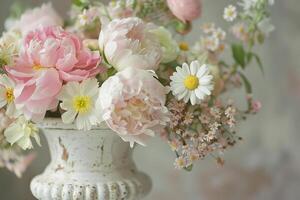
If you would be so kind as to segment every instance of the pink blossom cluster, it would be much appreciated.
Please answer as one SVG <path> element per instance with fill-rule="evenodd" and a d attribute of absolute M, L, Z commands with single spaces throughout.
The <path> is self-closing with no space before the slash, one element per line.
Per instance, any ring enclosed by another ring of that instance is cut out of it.
<path fill-rule="evenodd" d="M 17 83 L 14 91 L 15 101 L 18 107 L 22 110 L 24 115 L 29 119 L 36 121 L 40 121 L 44 118 L 46 111 L 56 109 L 58 104 L 57 96 L 62 88 L 62 85 L 70 81 L 81 81 L 94 76 L 103 71 L 99 64 L 101 62 L 100 55 L 89 50 L 83 47 L 81 40 L 75 35 L 65 31 L 61 27 L 51 26 L 38 28 L 28 33 L 24 39 L 20 54 L 14 66 L 6 66 L 5 68 L 10 77 Z"/>
<path fill-rule="evenodd" d="M 209 154 L 216 158 L 217 162 L 221 163 L 222 160 L 219 156 L 224 150 L 234 145 L 240 138 L 236 136 L 233 130 L 238 112 L 236 108 L 231 104 L 223 105 L 220 101 L 216 101 L 214 105 L 210 106 L 206 103 L 201 104 L 199 107 L 195 106 L 191 109 L 182 102 L 173 99 L 167 106 L 171 113 L 171 117 L 170 126 L 167 131 L 170 134 L 166 137 L 172 151 L 176 152 L 177 157 L 174 164 L 176 168 L 189 170 L 193 165 L 195 161 L 206 158 Z M 201 112 L 195 112 L 195 110 L 199 110 Z"/>

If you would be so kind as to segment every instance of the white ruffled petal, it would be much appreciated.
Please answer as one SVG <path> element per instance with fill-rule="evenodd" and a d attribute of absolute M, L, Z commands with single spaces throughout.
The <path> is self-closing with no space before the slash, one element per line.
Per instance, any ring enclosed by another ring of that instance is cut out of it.
<path fill-rule="evenodd" d="M 207 65 L 202 65 L 198 71 L 197 73 L 197 77 L 200 78 L 207 73 L 208 69 Z"/>
<path fill-rule="evenodd" d="M 12 146 L 15 143 L 24 136 L 24 132 L 19 125 L 15 122 L 7 128 L 4 132 L 4 136 L 5 136 L 7 142 L 9 142 Z"/>
<path fill-rule="evenodd" d="M 196 75 L 197 72 L 199 67 L 199 62 L 197 61 L 193 61 L 190 66 L 191 70 L 191 75 Z"/>
<path fill-rule="evenodd" d="M 199 90 L 202 90 L 200 91 L 207 95 L 211 95 L 211 91 L 206 88 L 206 87 L 201 86 L 200 85 Z"/>
<path fill-rule="evenodd" d="M 18 146 L 20 146 L 23 150 L 32 149 L 33 147 L 32 143 L 29 136 L 25 136 L 23 137 L 17 142 Z"/>
<path fill-rule="evenodd" d="M 88 96 L 97 96 L 99 90 L 98 86 L 98 82 L 97 79 L 93 78 L 92 79 L 88 79 L 84 81 L 80 84 L 81 89 L 79 90 L 83 91 L 84 94 Z"/>
<path fill-rule="evenodd" d="M 0 85 L 2 85 L 6 87 L 13 88 L 14 88 L 15 85 L 13 81 L 6 75 L 1 75 L 0 78 Z"/>
<path fill-rule="evenodd" d="M 67 111 L 62 114 L 62 119 L 63 123 L 68 124 L 72 123 L 74 120 L 77 114 L 78 113 L 74 110 L 71 109 Z"/>
<path fill-rule="evenodd" d="M 182 68 L 185 74 L 190 75 L 191 74 L 190 71 L 189 67 L 187 63 L 184 63 L 182 66 Z"/>
<path fill-rule="evenodd" d="M 189 100 L 191 96 L 191 93 L 193 92 L 189 91 L 188 91 L 186 95 L 184 97 L 184 99 L 183 99 L 186 104 Z"/>
<path fill-rule="evenodd" d="M 204 98 L 204 93 L 199 89 L 201 88 L 199 88 L 195 90 L 195 93 L 198 99 L 203 100 Z"/>
<path fill-rule="evenodd" d="M 85 115 L 79 114 L 76 119 L 76 125 L 79 130 L 85 130 L 83 131 L 91 130 L 92 126 L 92 125 L 89 120 L 89 116 L 87 115 Z"/>
<path fill-rule="evenodd" d="M 192 105 L 195 105 L 196 103 L 196 97 L 195 92 L 191 92 L 190 100 Z"/>

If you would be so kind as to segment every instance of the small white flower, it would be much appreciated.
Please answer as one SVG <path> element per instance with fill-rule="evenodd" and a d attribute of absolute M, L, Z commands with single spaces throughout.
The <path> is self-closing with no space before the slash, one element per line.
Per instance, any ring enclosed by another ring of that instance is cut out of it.
<path fill-rule="evenodd" d="M 64 123 L 69 124 L 73 122 L 76 117 L 76 125 L 78 129 L 82 130 L 90 130 L 93 125 L 97 125 L 100 121 L 100 111 L 95 107 L 95 103 L 98 96 L 99 89 L 98 86 L 98 81 L 94 78 L 85 80 L 81 83 L 75 82 L 70 82 L 65 85 L 62 89 L 61 93 L 59 95 L 58 99 L 62 101 L 60 105 L 61 108 L 67 112 L 62 114 L 62 119 Z"/>
<path fill-rule="evenodd" d="M 238 23 L 234 25 L 231 29 L 231 30 L 233 34 L 236 38 L 245 42 L 249 39 L 249 35 L 247 31 L 247 26 L 246 28 L 245 24 L 241 23 Z"/>
<path fill-rule="evenodd" d="M 78 15 L 78 21 L 81 26 L 85 26 L 90 24 L 94 22 L 93 21 L 97 19 L 98 18 L 100 18 L 100 12 L 101 12 L 98 7 L 91 7 L 88 9 L 84 9 L 82 13 Z"/>
<path fill-rule="evenodd" d="M 213 23 L 204 23 L 201 28 L 202 30 L 205 34 L 209 34 L 213 33 L 216 29 L 215 24 Z"/>
<path fill-rule="evenodd" d="M 209 70 L 207 65 L 200 66 L 200 63 L 197 61 L 193 61 L 190 66 L 185 63 L 181 67 L 177 67 L 175 73 L 170 77 L 171 81 L 171 88 L 173 95 L 177 97 L 178 101 L 183 99 L 186 103 L 190 100 L 192 105 L 198 104 L 207 96 L 211 95 L 211 91 L 213 90 L 213 86 L 212 79 L 213 81 L 213 76 L 209 74 Z"/>
<path fill-rule="evenodd" d="M 219 38 L 215 37 L 214 35 L 210 36 L 201 38 L 201 43 L 204 48 L 210 51 L 214 51 L 213 52 L 218 50 L 220 46 L 220 42 Z"/>
<path fill-rule="evenodd" d="M 17 109 L 14 100 L 15 102 L 14 91 L 15 85 L 14 81 L 10 79 L 7 75 L 1 75 L 0 78 L 0 108 L 4 108 L 2 107 L 6 106 L 6 115 L 10 117 L 16 118 L 17 117 L 21 114 L 20 110 Z"/>
<path fill-rule="evenodd" d="M 226 32 L 220 28 L 218 28 L 213 32 L 213 36 L 219 39 L 219 40 L 223 40 L 221 41 L 225 40 L 226 36 Z"/>
<path fill-rule="evenodd" d="M 25 117 L 21 116 L 7 128 L 4 132 L 5 139 L 12 145 L 16 143 L 19 146 L 24 150 L 33 148 L 33 146 L 30 137 L 33 137 L 36 141 L 38 145 L 40 145 L 39 130 L 34 124 L 26 120 Z"/>
<path fill-rule="evenodd" d="M 87 15 L 87 11 L 85 8 L 84 11 L 80 14 L 78 16 L 78 20 L 80 24 L 80 25 L 84 26 L 88 24 L 89 20 L 89 16 Z"/>
<path fill-rule="evenodd" d="M 224 14 L 223 16 L 226 21 L 232 22 L 237 16 L 237 10 L 235 6 L 231 5 L 227 6 L 224 10 Z"/>

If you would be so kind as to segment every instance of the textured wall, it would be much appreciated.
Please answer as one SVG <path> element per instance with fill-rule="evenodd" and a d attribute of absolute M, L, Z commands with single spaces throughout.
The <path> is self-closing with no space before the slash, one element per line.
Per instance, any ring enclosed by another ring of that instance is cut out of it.
<path fill-rule="evenodd" d="M 245 138 L 244 143 L 228 153 L 226 163 L 223 168 L 217 167 L 212 158 L 198 163 L 193 172 L 189 173 L 174 170 L 172 165 L 174 156 L 167 146 L 157 138 L 153 140 L 147 149 L 140 147 L 136 149 L 135 159 L 139 168 L 149 173 L 153 177 L 154 189 L 147 199 L 197 200 L 201 199 L 216 200 L 239 200 L 243 199 L 250 200 L 300 200 L 300 158 L 299 154 L 300 106 L 300 28 L 299 24 L 300 12 L 300 5 L 298 0 L 277 0 L 272 12 L 273 21 L 276 26 L 276 30 L 267 42 L 267 45 L 256 50 L 262 53 L 266 72 L 264 77 L 256 67 L 249 68 L 250 79 L 254 82 L 255 96 L 263 102 L 263 110 L 259 115 L 240 125 L 239 131 Z M 43 148 L 37 148 L 38 157 L 21 180 L 4 170 L 0 170 L 0 200 L 29 200 L 33 199 L 29 191 L 29 183 L 31 178 L 42 171 L 49 160 L 45 142 Z M 221 15 L 224 4 L 229 1 L 211 0 L 204 0 L 204 17 L 195 23 L 195 31 L 203 21 L 214 21 L 224 25 Z M 4 19 L 8 14 L 8 7 L 12 0 L 1 0 L 0 7 L 0 22 L 3 23 Z M 56 8 L 65 15 L 68 1 L 62 0 L 52 0 Z M 41 4 L 39 0 L 22 0 L 32 4 Z M 194 32 L 189 39 L 198 38 L 198 33 Z"/>

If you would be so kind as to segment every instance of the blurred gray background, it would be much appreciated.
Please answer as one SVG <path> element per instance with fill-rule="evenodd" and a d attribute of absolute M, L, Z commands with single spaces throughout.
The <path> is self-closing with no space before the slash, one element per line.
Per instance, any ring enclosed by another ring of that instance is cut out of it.
<path fill-rule="evenodd" d="M 267 41 L 265 46 L 258 48 L 257 51 L 262 54 L 262 58 L 265 68 L 265 76 L 262 76 L 257 67 L 253 66 L 248 69 L 249 78 L 252 80 L 256 98 L 261 100 L 263 104 L 263 109 L 258 115 L 250 118 L 247 122 L 240 125 L 238 131 L 244 138 L 244 142 L 226 153 L 226 162 L 224 167 L 217 166 L 212 158 L 199 162 L 191 173 L 173 170 L 173 162 L 174 156 L 167 145 L 162 142 L 159 138 L 153 139 L 147 148 L 137 147 L 135 154 L 135 160 L 140 169 L 148 173 L 153 178 L 153 190 L 146 200 L 262 200 L 300 200 L 300 144 L 300 122 L 300 21 L 300 5 L 299 0 L 275 0 L 275 5 L 272 9 L 272 17 L 276 30 Z M 21 180 L 3 169 L 0 169 L 0 200 L 33 200 L 29 188 L 30 179 L 42 171 L 49 161 L 49 157 L 46 143 L 43 139 L 43 147 L 34 149 L 39 153 L 37 158 Z M 222 19 L 223 6 L 235 1 L 223 0 L 204 0 L 203 17 L 194 24 L 196 30 L 188 37 L 190 41 L 199 37 L 198 28 L 203 21 L 211 21 L 226 27 L 225 23 Z M 3 23 L 9 12 L 9 8 L 14 0 L 0 0 L 0 30 L 3 31 Z M 54 6 L 63 16 L 67 15 L 70 2 L 66 0 L 51 0 Z M 39 5 L 47 0 L 21 0 L 27 5 Z"/>

